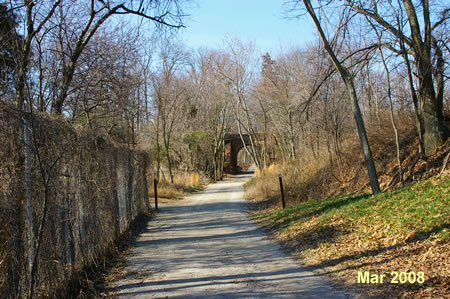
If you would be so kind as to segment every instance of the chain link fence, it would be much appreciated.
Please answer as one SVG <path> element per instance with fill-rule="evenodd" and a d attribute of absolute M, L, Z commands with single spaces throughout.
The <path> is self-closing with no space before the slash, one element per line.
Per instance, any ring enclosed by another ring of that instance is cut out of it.
<path fill-rule="evenodd" d="M 7 297 L 38 297 L 42 295 L 53 297 L 85 266 L 95 261 L 97 257 L 107 250 L 136 217 L 150 211 L 146 174 L 148 163 L 147 153 L 132 150 L 114 143 L 106 137 L 80 128 L 74 128 L 62 119 L 55 119 L 45 115 L 32 115 L 4 106 L 0 110 L 0 295 Z"/>

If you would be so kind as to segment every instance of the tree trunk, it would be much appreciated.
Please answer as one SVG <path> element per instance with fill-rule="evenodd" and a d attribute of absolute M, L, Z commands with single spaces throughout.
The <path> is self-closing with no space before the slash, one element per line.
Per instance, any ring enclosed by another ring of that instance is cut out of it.
<path fill-rule="evenodd" d="M 379 50 L 382 63 L 386 72 L 386 79 L 388 86 L 388 90 L 387 90 L 390 107 L 390 114 L 391 122 L 394 132 L 395 136 L 396 150 L 397 158 L 397 162 L 399 170 L 398 169 L 400 179 L 400 183 L 403 184 L 403 175 L 401 162 L 399 138 L 398 131 L 394 115 L 394 111 L 392 97 L 391 89 L 390 78 L 389 70 L 387 65 L 382 51 L 381 48 Z"/>
<path fill-rule="evenodd" d="M 370 184 L 374 195 L 380 192 L 380 189 L 374 161 L 372 155 L 363 119 L 360 110 L 357 97 L 355 88 L 353 83 L 353 79 L 347 74 L 348 77 L 342 76 L 345 78 L 344 81 L 347 87 L 351 101 L 351 105 L 353 114 L 358 131 L 359 136 L 362 149 L 368 173 Z"/>
<path fill-rule="evenodd" d="M 419 101 L 414 84 L 412 73 L 411 65 L 409 59 L 407 55 L 406 48 L 403 42 L 404 41 L 400 41 L 400 45 L 402 49 L 403 53 L 402 55 L 406 65 L 407 69 L 409 85 L 412 99 L 414 107 L 414 112 L 416 125 L 417 135 L 419 139 L 419 150 L 423 155 L 425 151 L 424 147 L 423 128 L 423 121 L 422 114 L 420 108 Z"/>
<path fill-rule="evenodd" d="M 432 74 L 433 66 L 431 60 L 431 52 L 432 38 L 430 20 L 430 13 L 428 1 L 422 1 L 423 15 L 423 23 L 424 27 L 421 31 L 421 25 L 418 20 L 416 10 L 411 0 L 402 0 L 408 17 L 409 23 L 411 30 L 412 43 L 414 51 L 415 62 L 417 67 L 419 84 L 419 96 L 422 101 L 423 106 L 424 136 L 424 144 L 425 156 L 429 156 L 434 153 L 438 146 L 444 143 L 444 132 L 442 118 L 439 114 L 439 106 L 433 84 L 433 78 Z M 422 30 L 425 38 L 422 40 Z"/>
<path fill-rule="evenodd" d="M 166 135 L 166 132 L 164 128 L 163 129 L 163 135 L 164 143 L 166 154 L 166 156 L 168 167 L 170 179 L 170 183 L 172 184 L 174 183 L 174 179 L 172 167 L 172 161 L 170 157 L 170 137 Z"/>
<path fill-rule="evenodd" d="M 159 134 L 159 110 L 156 119 L 156 140 L 157 159 L 157 163 L 156 176 L 157 180 L 160 180 L 160 174 L 161 160 L 160 153 Z"/>
<path fill-rule="evenodd" d="M 444 141 L 444 131 L 441 124 L 439 120 L 438 112 L 438 107 L 433 86 L 433 80 L 427 80 L 426 82 L 422 82 L 419 92 L 423 103 L 424 136 L 424 144 L 425 156 L 430 157 L 436 150 Z"/>
<path fill-rule="evenodd" d="M 326 50 L 335 67 L 339 72 L 347 88 L 351 102 L 351 105 L 353 114 L 357 128 L 364 157 L 373 194 L 376 194 L 380 192 L 379 184 L 375 166 L 366 132 L 364 123 L 359 106 L 355 88 L 352 77 L 346 68 L 340 63 L 332 49 L 324 33 L 319 21 L 309 0 L 304 0 L 305 7 L 313 20 Z"/>
<path fill-rule="evenodd" d="M 436 60 L 436 67 L 435 76 L 437 95 L 436 94 L 438 118 L 439 117 L 441 118 L 439 122 L 443 123 L 443 106 L 444 94 L 445 90 L 444 88 L 445 82 L 444 78 L 445 64 L 445 60 L 442 51 L 439 47 L 436 39 L 433 39 L 433 46 L 435 50 Z M 449 134 L 446 131 L 445 134 Z"/>

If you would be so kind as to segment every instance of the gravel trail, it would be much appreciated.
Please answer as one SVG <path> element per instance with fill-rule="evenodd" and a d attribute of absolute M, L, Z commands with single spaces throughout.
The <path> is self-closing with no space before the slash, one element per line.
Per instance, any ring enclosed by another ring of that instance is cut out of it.
<path fill-rule="evenodd" d="M 246 203 L 243 197 L 244 192 L 242 184 L 250 175 L 240 175 L 226 181 L 210 185 L 202 192 L 170 204 L 161 204 L 159 214 L 149 222 L 147 228 L 138 238 L 130 254 L 127 258 L 126 277 L 115 283 L 114 290 L 119 298 L 340 298 L 352 298 L 334 288 L 325 277 L 315 274 L 296 262 L 285 253 L 276 242 L 268 239 L 266 233 L 246 216 Z"/>

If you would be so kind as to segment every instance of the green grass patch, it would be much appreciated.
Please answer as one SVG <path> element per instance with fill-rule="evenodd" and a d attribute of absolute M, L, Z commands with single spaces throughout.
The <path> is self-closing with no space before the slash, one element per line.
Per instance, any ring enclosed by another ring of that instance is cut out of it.
<path fill-rule="evenodd" d="M 450 178 L 433 178 L 420 183 L 404 187 L 395 191 L 382 193 L 375 196 L 369 195 L 356 195 L 333 197 L 310 201 L 295 205 L 282 210 L 260 215 L 255 217 L 270 223 L 283 231 L 288 232 L 295 228 L 300 229 L 304 223 L 313 221 L 316 229 L 326 227 L 330 225 L 337 224 L 345 229 L 341 232 L 347 234 L 349 230 L 365 238 L 382 231 L 382 237 L 395 236 L 409 241 L 430 239 L 448 240 L 450 236 L 449 230 L 450 222 L 449 188 Z"/>

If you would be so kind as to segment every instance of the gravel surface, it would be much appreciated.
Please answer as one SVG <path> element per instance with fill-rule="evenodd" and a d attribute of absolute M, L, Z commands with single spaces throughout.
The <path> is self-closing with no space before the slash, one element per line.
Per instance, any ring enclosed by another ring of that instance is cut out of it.
<path fill-rule="evenodd" d="M 173 203 L 161 204 L 159 214 L 148 223 L 148 227 L 138 238 L 127 260 L 126 275 L 124 279 L 115 283 L 114 290 L 118 297 L 131 298 L 291 298 L 355 298 L 356 296 L 337 290 L 326 277 L 315 274 L 293 260 L 252 221 L 246 215 L 247 204 L 243 198 L 244 191 L 242 183 L 251 176 L 243 174 L 223 182 L 210 185 L 202 192 Z"/>

